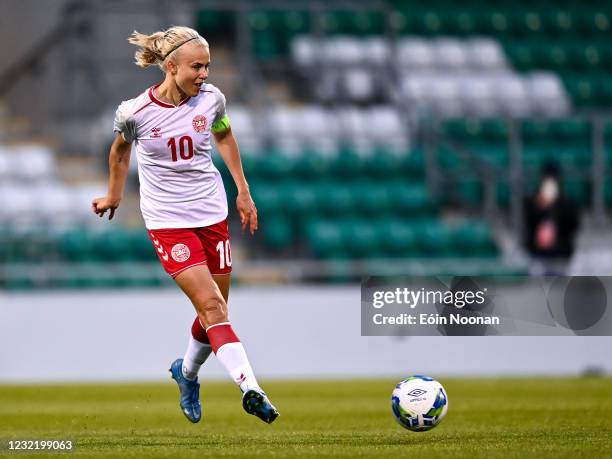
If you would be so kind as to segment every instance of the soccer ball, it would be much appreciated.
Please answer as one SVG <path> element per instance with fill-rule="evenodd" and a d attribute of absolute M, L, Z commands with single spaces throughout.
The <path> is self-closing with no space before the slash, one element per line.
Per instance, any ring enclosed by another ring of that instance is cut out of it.
<path fill-rule="evenodd" d="M 446 392 L 440 383 L 431 377 L 416 375 L 400 381 L 396 386 L 392 394 L 391 403 L 392 411 L 397 422 L 408 430 L 420 432 L 430 430 L 440 423 L 446 414 L 448 407 L 448 400 Z"/>

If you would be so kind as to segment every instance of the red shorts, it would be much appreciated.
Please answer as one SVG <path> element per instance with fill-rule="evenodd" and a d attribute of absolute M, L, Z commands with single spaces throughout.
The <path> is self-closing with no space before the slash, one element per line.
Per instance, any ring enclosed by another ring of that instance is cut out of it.
<path fill-rule="evenodd" d="M 207 264 L 211 274 L 226 274 L 232 271 L 229 230 L 227 220 L 206 227 L 192 228 L 147 230 L 156 250 L 157 254 L 166 272 L 174 278 L 181 272 L 190 267 L 203 264 Z"/>

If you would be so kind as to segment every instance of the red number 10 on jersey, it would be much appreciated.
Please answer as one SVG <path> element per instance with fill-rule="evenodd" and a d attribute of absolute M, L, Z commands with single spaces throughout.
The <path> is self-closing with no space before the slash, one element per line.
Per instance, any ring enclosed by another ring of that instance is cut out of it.
<path fill-rule="evenodd" d="M 193 150 L 193 142 L 191 136 L 183 136 L 178 140 L 179 148 L 179 152 L 180 158 L 184 160 L 188 160 L 192 158 L 194 153 Z M 178 161 L 176 139 L 174 138 L 170 138 L 167 144 L 171 151 L 172 157 L 172 161 L 174 162 Z"/>

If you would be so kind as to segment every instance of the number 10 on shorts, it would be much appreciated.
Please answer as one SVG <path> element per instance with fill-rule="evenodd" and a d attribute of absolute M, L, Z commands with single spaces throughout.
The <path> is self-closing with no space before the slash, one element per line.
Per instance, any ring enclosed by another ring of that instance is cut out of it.
<path fill-rule="evenodd" d="M 230 242 L 229 239 L 224 241 L 219 241 L 216 247 L 216 251 L 219 252 L 219 263 L 220 261 L 219 269 L 225 269 L 226 266 L 231 268 L 232 264 L 230 246 Z"/>

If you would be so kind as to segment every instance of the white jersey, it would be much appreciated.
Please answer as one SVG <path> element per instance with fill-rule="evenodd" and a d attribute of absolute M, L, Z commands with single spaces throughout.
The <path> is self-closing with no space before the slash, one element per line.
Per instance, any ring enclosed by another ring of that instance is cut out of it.
<path fill-rule="evenodd" d="M 188 228 L 208 226 L 224 220 L 228 213 L 226 194 L 220 174 L 212 161 L 211 126 L 225 117 L 225 96 L 212 84 L 203 84 L 197 97 L 187 99 L 175 106 L 162 102 L 155 97 L 156 85 L 135 98 L 121 103 L 117 110 L 114 125 L 115 132 L 122 132 L 126 141 L 132 141 L 137 156 L 140 185 L 140 206 L 147 229 L 178 228 Z M 136 133 L 126 134 L 126 121 L 132 118 Z"/>

